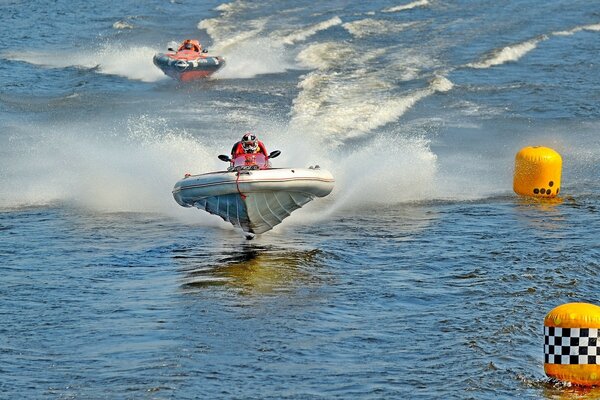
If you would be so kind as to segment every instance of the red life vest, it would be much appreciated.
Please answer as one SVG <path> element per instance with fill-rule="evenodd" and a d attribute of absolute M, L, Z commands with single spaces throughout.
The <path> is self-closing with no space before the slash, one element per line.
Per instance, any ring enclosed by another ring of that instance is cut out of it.
<path fill-rule="evenodd" d="M 232 159 L 237 157 L 240 155 L 244 154 L 248 154 L 244 149 L 241 141 L 240 141 L 235 144 L 234 145 L 231 152 L 232 156 Z M 257 153 L 261 153 L 261 152 L 266 156 L 264 157 L 268 157 L 268 153 L 264 144 L 259 139 L 258 144 L 256 151 L 254 151 L 255 155 Z"/>

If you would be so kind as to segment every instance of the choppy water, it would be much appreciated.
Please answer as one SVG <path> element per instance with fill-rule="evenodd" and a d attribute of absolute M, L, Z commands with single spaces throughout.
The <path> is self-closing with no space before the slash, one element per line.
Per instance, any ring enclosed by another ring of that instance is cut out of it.
<path fill-rule="evenodd" d="M 598 389 L 584 391 L 552 385 L 543 373 L 542 318 L 555 306 L 575 300 L 599 304 L 600 214 L 599 64 L 600 4 L 584 1 L 445 2 L 436 0 L 314 3 L 305 1 L 159 2 L 0 1 L 0 315 L 0 393 L 2 398 L 150 398 L 154 399 L 233 398 L 600 398 Z M 247 130 L 255 131 L 271 150 L 282 149 L 277 166 L 322 165 L 337 177 L 333 195 L 310 203 L 275 229 L 249 242 L 227 224 L 198 210 L 182 209 L 171 199 L 171 186 L 187 172 L 200 173 L 223 167 L 217 157 Z M 526 145 L 548 145 L 563 155 L 562 200 L 551 204 L 520 199 L 511 192 L 514 154 Z M 227 67 L 208 81 L 182 85 L 164 77 L 150 59 L 170 41 L 195 36 L 228 61 Z"/>

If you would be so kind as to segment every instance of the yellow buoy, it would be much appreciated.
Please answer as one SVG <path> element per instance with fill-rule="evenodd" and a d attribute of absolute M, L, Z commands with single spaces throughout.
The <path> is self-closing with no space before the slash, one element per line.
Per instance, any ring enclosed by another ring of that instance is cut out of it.
<path fill-rule="evenodd" d="M 544 371 L 551 378 L 581 386 L 593 386 L 600 385 L 600 339 L 599 335 L 600 327 L 600 306 L 586 303 L 568 303 L 557 307 L 548 313 L 544 321 L 544 334 L 545 338 L 544 351 Z"/>
<path fill-rule="evenodd" d="M 533 147 L 529 146 L 522 149 L 518 152 L 515 158 L 515 166 L 513 188 L 516 193 L 523 196 L 544 197 L 555 197 L 560 191 L 560 185 L 562 165 L 562 159 L 559 153 L 550 148 L 538 146 Z"/>

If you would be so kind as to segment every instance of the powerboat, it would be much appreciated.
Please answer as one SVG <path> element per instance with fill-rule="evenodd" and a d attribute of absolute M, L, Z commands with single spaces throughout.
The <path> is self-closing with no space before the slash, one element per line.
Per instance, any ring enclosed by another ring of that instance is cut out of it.
<path fill-rule="evenodd" d="M 219 56 L 212 56 L 207 54 L 207 50 L 202 48 L 200 44 L 197 40 L 186 40 L 175 51 L 175 47 L 168 47 L 170 52 L 155 54 L 153 58 L 153 63 L 167 75 L 174 79 L 185 82 L 208 77 L 217 71 L 225 65 L 225 60 Z"/>
<path fill-rule="evenodd" d="M 227 170 L 195 175 L 187 175 L 176 183 L 172 192 L 176 202 L 185 207 L 197 207 L 222 218 L 245 232 L 248 239 L 270 230 L 280 223 L 294 211 L 317 197 L 326 197 L 334 188 L 334 179 L 331 173 L 317 166 L 306 168 L 272 168 L 269 160 L 278 156 L 281 151 L 274 151 L 267 156 L 261 154 L 244 154 L 232 160 L 226 155 L 218 156 L 221 160 L 229 162 L 230 166 Z"/>

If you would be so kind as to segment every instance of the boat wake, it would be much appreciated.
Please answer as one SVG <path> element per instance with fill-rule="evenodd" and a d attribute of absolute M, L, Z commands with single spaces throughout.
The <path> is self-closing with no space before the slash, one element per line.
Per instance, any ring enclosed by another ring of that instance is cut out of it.
<path fill-rule="evenodd" d="M 599 32 L 600 30 L 600 24 L 590 24 L 592 25 L 587 25 L 576 27 L 570 30 L 553 32 L 552 34 L 558 36 L 570 36 L 576 33 L 583 31 Z"/>
<path fill-rule="evenodd" d="M 328 20 L 311 25 L 307 27 L 302 27 L 291 30 L 291 32 L 274 32 L 271 36 L 273 39 L 287 45 L 292 45 L 305 40 L 321 31 L 328 29 L 334 26 L 341 25 L 343 21 L 337 16 Z"/>
<path fill-rule="evenodd" d="M 442 76 L 432 76 L 421 84 L 422 88 L 398 92 L 396 80 L 403 75 L 390 76 L 388 69 L 368 68 L 369 63 L 376 64 L 386 53 L 387 49 L 375 49 L 365 52 L 359 52 L 349 45 L 329 42 L 310 45 L 298 55 L 299 62 L 307 66 L 312 66 L 315 70 L 303 76 L 298 86 L 302 90 L 294 100 L 292 110 L 291 127 L 297 131 L 312 132 L 316 135 L 320 135 L 324 141 L 334 145 L 340 145 L 349 139 L 364 136 L 389 123 L 397 120 L 418 102 L 431 95 L 449 91 L 453 85 L 448 79 Z M 403 63 L 390 63 L 389 67 L 397 68 L 404 73 L 407 80 L 415 78 L 418 74 L 415 69 L 428 63 L 419 57 L 413 59 L 403 56 Z"/>
<path fill-rule="evenodd" d="M 382 36 L 393 35 L 415 26 L 418 23 L 414 22 L 400 23 L 390 21 L 369 18 L 346 23 L 345 22 L 342 26 L 353 36 L 357 38 L 362 38 L 370 36 Z"/>
<path fill-rule="evenodd" d="M 404 5 L 400 5 L 384 9 L 382 12 L 391 13 L 393 13 L 408 10 L 419 7 L 425 7 L 429 5 L 429 1 L 427 0 L 418 0 Z"/>
<path fill-rule="evenodd" d="M 493 66 L 499 65 L 518 60 L 531 51 L 536 48 L 539 43 L 549 38 L 548 36 L 544 35 L 537 38 L 513 45 L 507 46 L 493 52 L 492 54 L 481 61 L 467 64 L 468 67 L 480 69 L 489 68 Z"/>
<path fill-rule="evenodd" d="M 246 8 L 240 2 L 237 6 L 219 7 L 222 13 L 219 17 L 203 20 L 198 23 L 198 28 L 205 30 L 214 42 L 212 48 L 226 59 L 228 66 L 217 75 L 219 79 L 246 79 L 265 74 L 281 73 L 299 68 L 294 59 L 296 51 L 292 46 L 307 39 L 319 32 L 341 24 L 341 18 L 335 17 L 310 25 L 269 32 L 265 31 L 270 18 L 245 19 L 240 24 L 237 13 Z"/>
<path fill-rule="evenodd" d="M 482 60 L 477 62 L 467 64 L 466 66 L 472 68 L 483 69 L 511 62 L 517 61 L 530 52 L 537 48 L 538 44 L 549 39 L 553 36 L 570 36 L 583 31 L 600 32 L 600 24 L 593 24 L 589 25 L 585 25 L 573 28 L 574 29 L 553 32 L 547 35 L 541 35 L 535 38 L 519 43 L 503 47 L 494 51 Z"/>
<path fill-rule="evenodd" d="M 128 79 L 146 82 L 153 82 L 165 79 L 164 75 L 152 64 L 152 58 L 157 50 L 146 46 L 124 46 L 117 43 L 108 43 L 94 50 L 84 50 L 54 51 L 50 52 L 26 50 L 15 53 L 5 53 L 4 57 L 10 60 L 27 62 L 27 63 L 48 68 L 69 68 L 92 69 L 96 72 L 101 74 L 122 76 Z"/>

